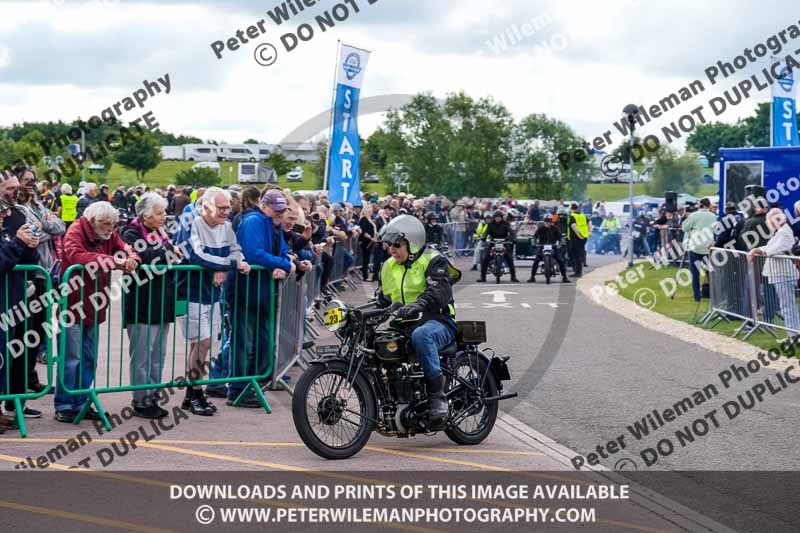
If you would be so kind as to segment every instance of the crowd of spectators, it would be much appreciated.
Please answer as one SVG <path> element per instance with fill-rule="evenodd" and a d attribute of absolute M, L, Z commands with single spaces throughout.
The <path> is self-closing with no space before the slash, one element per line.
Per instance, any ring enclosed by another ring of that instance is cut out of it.
<path fill-rule="evenodd" d="M 189 187 L 120 187 L 110 194 L 108 186 L 83 181 L 74 193 L 70 185 L 37 181 L 34 170 L 23 168 L 4 174 L 0 183 L 0 272 L 6 275 L 6 291 L 0 290 L 2 311 L 45 294 L 48 274 L 58 285 L 67 271 L 71 273 L 63 283 L 83 287 L 68 292 L 67 304 L 71 318 L 61 331 L 66 347 L 63 374 L 56 382 L 54 402 L 56 420 L 73 423 L 88 397 L 67 392 L 91 389 L 98 361 L 98 326 L 108 320 L 110 299 L 97 298 L 118 278 L 125 289 L 121 314 L 128 342 L 130 385 L 161 384 L 168 342 L 176 321 L 187 344 L 186 372 L 198 381 L 208 376 L 220 381 L 204 388 L 192 382 L 181 407 L 203 417 L 218 412 L 208 396 L 224 398 L 230 406 L 252 408 L 262 405 L 246 381 L 224 379 L 265 374 L 268 363 L 261 348 L 268 343 L 270 313 L 275 312 L 270 286 L 293 275 L 298 280 L 313 270 L 323 293 L 330 291 L 336 256 L 344 273 L 355 267 L 365 282 L 376 282 L 387 253 L 376 236 L 393 217 L 409 213 L 424 222 L 428 244 L 451 256 L 473 256 L 473 271 L 482 265 L 483 242 L 497 228 L 533 226 L 533 240 L 564 245 L 577 277 L 586 261 L 585 249 L 620 253 L 620 222 L 599 202 L 524 204 L 512 198 L 487 199 L 463 198 L 453 201 L 439 194 L 420 198 L 407 194 L 363 194 L 362 206 L 330 202 L 324 193 L 296 193 L 273 186 Z M 732 241 L 738 248 L 770 256 L 791 251 L 795 241 L 784 218 L 758 206 L 746 220 L 732 206 L 725 206 L 731 225 L 712 239 L 690 240 L 688 254 L 695 299 L 702 297 L 697 265 L 713 247 Z M 653 213 L 638 212 L 630 224 L 637 253 L 652 256 L 671 242 L 681 242 L 689 235 L 702 233 L 717 221 L 715 208 L 705 199 L 697 206 Z M 37 332 L 40 343 L 26 347 L 26 357 L 2 357 L 0 364 L 0 394 L 44 390 L 36 368 L 46 352 L 45 310 L 39 309 L 23 322 L 0 331 L 4 344 L 22 340 L 29 329 Z M 797 308 L 791 304 L 798 273 L 773 259 L 763 269 L 785 321 L 800 330 Z M 139 417 L 158 418 L 168 414 L 157 402 L 157 389 L 140 387 L 132 393 L 132 408 Z M 200 267 L 171 275 L 153 274 L 155 263 Z M 23 403 L 24 417 L 39 418 L 42 412 Z M 12 416 L 0 416 L 0 430 L 14 424 Z M 759 237 L 742 248 L 742 235 L 749 232 Z M 556 258 L 564 282 L 568 281 L 562 256 Z M 34 271 L 12 271 L 17 265 L 39 265 Z M 185 313 L 178 313 L 177 300 L 187 301 Z M 85 417 L 97 420 L 101 415 L 90 408 Z M 214 337 L 220 340 L 218 353 L 211 353 Z M 5 412 L 15 415 L 13 402 L 5 403 Z M 535 257 L 530 281 L 534 281 L 539 260 Z M 142 282 L 141 270 L 151 272 Z M 153 294 L 181 296 L 151 298 Z M 768 314 L 778 313 L 776 303 Z"/>

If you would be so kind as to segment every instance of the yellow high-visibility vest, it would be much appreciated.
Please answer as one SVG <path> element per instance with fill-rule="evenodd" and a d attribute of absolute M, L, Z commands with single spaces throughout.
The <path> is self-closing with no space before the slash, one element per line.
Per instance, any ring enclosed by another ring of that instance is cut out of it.
<path fill-rule="evenodd" d="M 577 226 L 579 235 L 584 239 L 588 238 L 589 234 L 588 227 L 588 223 L 586 215 L 579 213 L 572 213 L 572 217 L 574 218 L 576 226 Z M 568 235 L 571 236 L 571 226 L 568 229 Z"/>
<path fill-rule="evenodd" d="M 65 222 L 71 222 L 75 221 L 77 214 L 77 206 L 78 200 L 77 196 L 62 194 L 60 198 L 62 208 L 61 219 Z"/>
<path fill-rule="evenodd" d="M 405 305 L 414 303 L 427 287 L 426 271 L 432 259 L 441 255 L 438 251 L 428 251 L 416 259 L 408 268 L 391 258 L 384 262 L 381 273 L 381 289 L 385 297 L 394 302 L 399 302 Z M 461 279 L 461 273 L 448 262 L 448 273 L 453 283 Z M 455 306 L 451 303 L 448 307 L 451 318 L 455 318 Z"/>

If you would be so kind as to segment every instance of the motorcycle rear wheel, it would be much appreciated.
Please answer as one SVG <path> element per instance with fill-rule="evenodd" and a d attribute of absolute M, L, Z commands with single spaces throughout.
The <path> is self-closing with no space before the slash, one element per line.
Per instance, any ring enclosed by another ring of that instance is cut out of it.
<path fill-rule="evenodd" d="M 321 457 L 333 460 L 346 459 L 358 453 L 367 443 L 374 428 L 371 421 L 375 420 L 376 405 L 372 390 L 362 375 L 358 374 L 352 384 L 352 389 L 348 391 L 345 380 L 348 372 L 348 365 L 340 360 L 326 364 L 312 364 L 302 375 L 297 384 L 292 401 L 292 416 L 297 431 L 303 441 L 310 450 Z M 345 394 L 349 398 L 343 403 L 342 398 Z"/>
<path fill-rule="evenodd" d="M 494 374 L 490 370 L 481 387 L 481 381 L 488 364 L 487 360 L 473 352 L 463 352 L 456 359 L 452 372 L 465 381 L 474 385 L 475 391 L 470 390 L 452 376 L 448 376 L 446 387 L 452 421 L 466 413 L 470 413 L 455 425 L 449 425 L 444 433 L 454 442 L 461 445 L 476 445 L 482 442 L 491 432 L 496 421 L 499 406 L 498 402 L 486 403 L 483 398 L 498 396 L 498 388 Z"/>

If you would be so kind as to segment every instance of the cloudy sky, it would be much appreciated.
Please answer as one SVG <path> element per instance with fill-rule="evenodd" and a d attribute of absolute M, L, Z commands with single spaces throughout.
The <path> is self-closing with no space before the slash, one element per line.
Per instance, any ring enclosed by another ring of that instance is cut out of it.
<path fill-rule="evenodd" d="M 336 40 L 373 50 L 361 96 L 405 95 L 427 90 L 439 97 L 461 89 L 473 97 L 491 96 L 505 104 L 517 119 L 532 113 L 544 113 L 567 122 L 580 134 L 590 138 L 605 132 L 627 102 L 650 105 L 698 78 L 709 88 L 697 105 L 735 82 L 729 78 L 711 89 L 703 70 L 721 60 L 729 60 L 800 19 L 800 7 L 787 0 L 671 0 L 664 2 L 637 0 L 541 0 L 379 0 L 371 6 L 364 0 L 353 0 L 361 10 L 343 22 L 286 53 L 280 37 L 336 5 L 340 0 L 320 0 L 304 14 L 277 27 L 266 14 L 278 0 L 201 1 L 67 0 L 34 0 L 23 2 L 0 0 L 0 123 L 87 118 L 131 95 L 143 82 L 170 74 L 171 94 L 159 94 L 122 117 L 130 121 L 151 110 L 164 130 L 237 143 L 249 137 L 274 143 L 330 106 Z M 217 59 L 209 46 L 216 40 L 226 40 L 264 18 L 266 33 Z M 730 122 L 751 113 L 757 102 L 769 101 L 765 91 L 719 117 Z M 265 41 L 279 49 L 275 64 L 266 68 L 253 60 L 255 47 Z M 527 22 L 537 30 L 514 44 L 507 35 Z M 380 122 L 380 114 L 361 118 L 362 135 L 367 135 Z M 652 126 L 658 128 L 681 116 L 677 110 Z M 741 72 L 749 76 L 768 64 L 765 60 Z M 506 50 L 496 43 L 505 35 Z"/>

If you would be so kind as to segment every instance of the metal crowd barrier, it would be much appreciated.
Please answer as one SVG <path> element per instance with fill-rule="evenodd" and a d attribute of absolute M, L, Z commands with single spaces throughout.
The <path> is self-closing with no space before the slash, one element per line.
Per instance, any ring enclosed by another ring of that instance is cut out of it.
<path fill-rule="evenodd" d="M 800 335 L 800 316 L 797 305 L 797 298 L 798 280 L 800 276 L 798 272 L 798 262 L 800 258 L 786 255 L 776 255 L 774 256 L 754 256 L 752 263 L 754 295 L 755 323 L 769 332 L 777 328 L 785 331 L 792 336 Z"/>
<path fill-rule="evenodd" d="M 101 394 L 181 388 L 188 386 L 242 384 L 237 403 L 251 391 L 258 397 L 267 413 L 272 412 L 259 384 L 270 381 L 272 388 L 293 389 L 283 378 L 296 364 L 304 368 L 316 355 L 310 347 L 304 348 L 304 339 L 315 339 L 320 335 L 312 319 L 322 317 L 315 300 L 321 295 L 322 264 L 319 260 L 299 281 L 294 274 L 278 284 L 272 280 L 271 271 L 254 265 L 249 276 L 231 272 L 221 287 L 225 306 L 211 306 L 206 317 L 207 331 L 202 316 L 189 316 L 189 289 L 203 284 L 214 273 L 193 265 L 144 265 L 132 274 L 113 275 L 107 285 L 84 265 L 73 265 L 64 273 L 59 287 L 54 292 L 49 273 L 37 265 L 16 266 L 14 274 L 6 275 L 6 294 L 14 283 L 24 287 L 36 272 L 43 274 L 46 298 L 42 298 L 42 308 L 46 314 L 46 387 L 39 393 L 27 392 L 30 364 L 37 356 L 26 346 L 16 360 L 23 361 L 25 390 L 11 393 L 12 365 L 0 365 L 0 401 L 14 402 L 21 435 L 26 436 L 22 401 L 43 397 L 54 385 L 57 390 L 56 403 L 72 402 L 80 407 L 75 423 L 79 423 L 94 405 L 107 431 L 113 428 L 100 403 Z M 14 305 L 6 297 L 5 315 L 0 318 L 0 332 L 7 342 L 30 331 L 25 309 L 36 310 L 31 297 L 26 293 L 19 304 L 21 321 L 14 323 Z M 209 347 L 204 363 L 191 365 L 192 338 L 207 336 Z M 216 354 L 226 359 L 224 376 L 215 378 L 204 378 Z M 344 281 L 346 286 L 357 287 L 340 262 L 340 271 L 330 281 Z M 146 359 L 138 351 L 130 357 L 130 344 L 143 345 Z M 342 252 L 358 245 L 354 237 L 339 248 Z M 251 288 L 258 294 L 267 293 L 267 297 L 252 301 Z M 133 323 L 127 323 L 125 310 L 133 309 Z M 73 291 L 81 298 L 70 307 L 70 295 Z M 174 302 L 172 312 L 165 312 L 165 303 Z M 0 357 L 6 364 L 10 357 L 7 349 Z M 192 373 L 191 368 L 204 367 L 201 374 Z M 241 353 L 237 338 L 249 353 Z M 55 363 L 58 371 L 56 380 L 52 369 Z M 57 336 L 57 357 L 53 356 Z M 54 302 L 60 307 L 57 318 Z M 130 282 L 126 291 L 124 277 Z M 161 275 L 162 284 L 154 285 Z M 71 377 L 65 382 L 68 368 Z M 171 283 L 163 282 L 169 276 Z"/>
<path fill-rule="evenodd" d="M 783 330 L 792 335 L 800 335 L 800 318 L 796 298 L 800 274 L 798 263 L 800 258 L 786 255 L 766 256 L 750 255 L 746 252 L 724 248 L 713 248 L 710 254 L 709 284 L 710 310 L 702 320 L 702 324 L 711 324 L 711 320 L 736 319 L 744 321 L 732 336 L 736 337 L 745 331 L 745 340 L 758 330 L 777 336 L 774 329 Z"/>
<path fill-rule="evenodd" d="M 272 381 L 272 389 L 274 390 L 282 386 L 286 387 L 284 377 L 299 360 L 301 353 L 305 328 L 304 327 L 307 309 L 305 305 L 308 284 L 304 278 L 314 276 L 314 269 L 304 274 L 301 280 L 297 280 L 297 274 L 293 274 L 279 284 L 278 294 L 277 339 L 277 348 L 275 358 L 275 371 Z"/>
<path fill-rule="evenodd" d="M 3 313 L 0 317 L 0 340 L 3 348 L 0 352 L 0 402 L 13 402 L 16 421 L 22 438 L 28 436 L 23 413 L 24 407 L 23 402 L 43 397 L 48 393 L 53 385 L 53 346 L 56 327 L 53 314 L 54 302 L 59 298 L 53 291 L 51 278 L 48 271 L 37 265 L 16 265 L 12 271 L 4 275 L 4 285 L 2 289 Z M 46 379 L 40 392 L 28 392 L 32 377 L 36 372 L 37 352 L 44 345 Z M 34 279 L 38 286 L 43 288 L 44 292 L 36 291 L 31 294 L 30 288 L 34 286 Z M 14 298 L 15 289 L 18 298 L 21 294 L 21 299 Z"/>
<path fill-rule="evenodd" d="M 754 302 L 751 279 L 751 258 L 746 252 L 735 250 L 719 248 L 713 248 L 709 256 L 710 264 L 714 267 L 709 270 L 709 289 L 710 307 L 709 312 L 700 322 L 704 324 L 710 324 L 712 320 L 724 320 L 736 319 L 744 321 L 735 336 L 745 329 L 754 327 Z"/>
<path fill-rule="evenodd" d="M 475 244 L 473 237 L 477 225 L 477 221 L 468 221 L 466 222 L 451 222 L 442 224 L 444 238 L 451 252 L 460 256 L 470 256 L 474 254 Z"/>
<path fill-rule="evenodd" d="M 81 406 L 74 423 L 79 423 L 94 404 L 107 430 L 113 429 L 100 405 L 99 394 L 202 385 L 244 384 L 235 401 L 239 402 L 251 391 L 256 395 L 267 413 L 272 412 L 257 382 L 269 379 L 273 370 L 275 338 L 275 287 L 269 270 L 254 266 L 247 277 L 235 271 L 223 284 L 223 295 L 230 307 L 230 364 L 226 376 L 214 379 L 200 379 L 206 372 L 191 371 L 202 365 L 199 360 L 190 361 L 196 349 L 190 339 L 208 339 L 210 346 L 202 366 L 210 367 L 210 357 L 220 352 L 225 336 L 221 306 L 209 305 L 207 315 L 190 316 L 198 306 L 186 301 L 215 274 L 195 265 L 144 265 L 131 275 L 124 275 L 112 281 L 107 290 L 84 265 L 73 265 L 63 274 L 62 285 L 79 292 L 81 305 L 69 306 L 69 291 L 62 290 L 59 318 L 60 334 L 56 403 L 62 405 L 68 402 Z M 140 347 L 140 335 L 146 335 L 144 377 L 139 367 L 143 361 L 128 355 L 131 342 Z M 132 303 L 137 323 L 126 324 L 125 308 Z M 118 317 L 109 309 L 118 299 L 121 311 Z M 165 314 L 164 309 L 170 299 L 175 305 L 172 313 Z M 148 309 L 146 322 L 142 322 L 137 310 Z M 130 293 L 123 289 L 125 276 L 131 281 Z M 242 353 L 236 341 L 249 343 L 243 346 L 248 353 Z M 68 358 L 67 341 L 71 343 L 73 354 Z M 67 367 L 70 372 L 70 383 L 64 382 Z M 153 291 L 155 281 L 160 281 L 160 290 Z M 153 308 L 161 310 L 157 317 L 152 314 Z M 242 289 L 224 292 L 229 287 Z M 156 298 L 161 304 L 154 307 Z"/>

